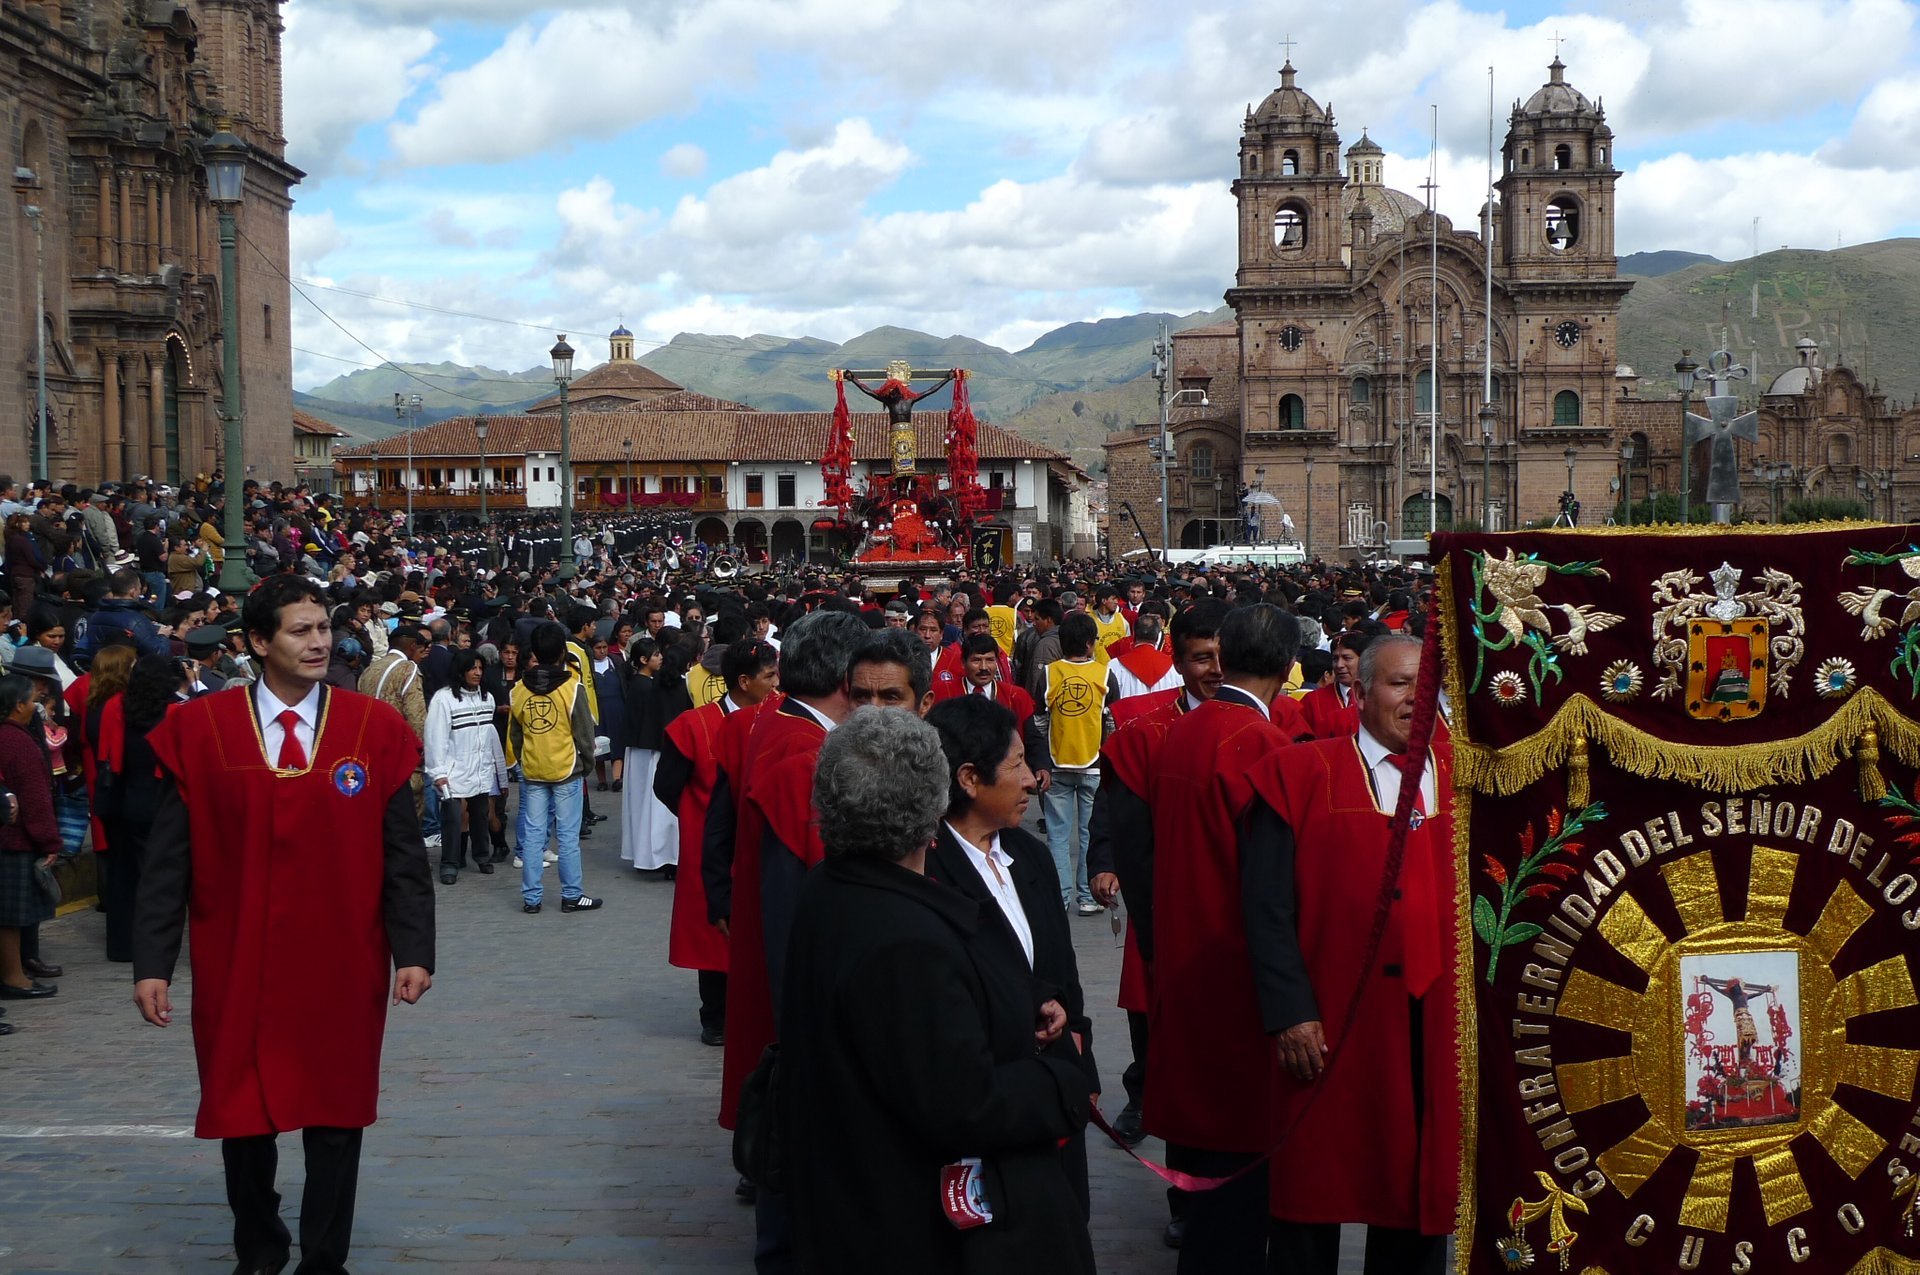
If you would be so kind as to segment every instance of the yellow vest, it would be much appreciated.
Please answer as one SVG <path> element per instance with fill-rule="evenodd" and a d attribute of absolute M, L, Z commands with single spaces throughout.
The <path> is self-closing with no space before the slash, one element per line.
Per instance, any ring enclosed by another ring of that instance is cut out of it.
<path fill-rule="evenodd" d="M 1109 648 L 1113 643 L 1130 634 L 1130 626 L 1124 614 L 1117 609 L 1111 619 L 1103 619 L 1095 609 L 1088 613 L 1096 622 L 1097 637 L 1093 653 L 1096 661 L 1104 665 L 1109 659 Z"/>
<path fill-rule="evenodd" d="M 719 701 L 726 693 L 726 684 L 722 676 L 711 672 L 696 663 L 687 673 L 687 685 L 693 704 L 697 708 Z"/>
<path fill-rule="evenodd" d="M 991 624 L 991 631 L 1003 655 L 1011 657 L 1015 643 L 1017 631 L 1017 617 L 1013 607 L 995 604 L 986 608 Z"/>
<path fill-rule="evenodd" d="M 1049 663 L 1047 669 L 1046 710 L 1049 716 L 1049 750 L 1056 765 L 1077 768 L 1087 768 L 1097 760 L 1102 742 L 1105 689 L 1105 665 L 1098 661 L 1075 662 L 1062 658 Z"/>
<path fill-rule="evenodd" d="M 597 725 L 601 719 L 597 699 L 597 691 L 591 673 L 591 661 L 587 650 L 577 641 L 569 639 L 567 645 L 569 652 L 578 662 L 577 667 L 569 670 L 569 674 L 580 682 L 585 691 L 591 715 Z"/>

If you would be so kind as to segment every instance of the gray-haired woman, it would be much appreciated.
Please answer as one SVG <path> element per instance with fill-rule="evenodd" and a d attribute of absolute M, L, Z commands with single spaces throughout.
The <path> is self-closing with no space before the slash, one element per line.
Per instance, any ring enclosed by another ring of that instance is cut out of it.
<path fill-rule="evenodd" d="M 903 709 L 858 710 L 826 738 L 815 773 L 813 796 L 828 860 L 807 878 L 797 904 L 785 968 L 778 1104 L 796 1251 L 801 1271 L 854 1275 L 864 1272 L 1093 1272 L 1087 1225 L 1058 1148 L 1087 1119 L 1088 1074 L 1072 1061 L 1039 1050 L 1063 1024 L 1036 1027 L 1031 979 L 1008 977 L 1006 963 L 982 954 L 982 904 L 923 875 L 927 851 L 948 805 L 949 769 L 937 732 Z"/>

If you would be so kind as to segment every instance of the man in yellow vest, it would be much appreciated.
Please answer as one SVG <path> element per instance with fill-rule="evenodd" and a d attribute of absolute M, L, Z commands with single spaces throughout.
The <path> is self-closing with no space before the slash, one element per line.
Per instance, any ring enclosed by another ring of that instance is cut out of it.
<path fill-rule="evenodd" d="M 1130 623 L 1120 610 L 1120 590 L 1112 584 L 1101 584 L 1095 592 L 1096 608 L 1093 616 L 1096 626 L 1096 637 L 1093 656 L 1103 667 L 1109 659 L 1109 649 L 1113 644 L 1130 635 Z"/>
<path fill-rule="evenodd" d="M 1042 797 L 1049 845 L 1061 883 L 1063 906 L 1091 916 L 1103 910 L 1090 891 L 1086 858 L 1088 827 L 1099 782 L 1098 757 L 1106 733 L 1105 716 L 1106 666 L 1093 656 L 1097 632 L 1094 617 L 1080 612 L 1066 617 L 1059 629 L 1062 657 L 1046 665 L 1044 724 L 1051 784 Z"/>

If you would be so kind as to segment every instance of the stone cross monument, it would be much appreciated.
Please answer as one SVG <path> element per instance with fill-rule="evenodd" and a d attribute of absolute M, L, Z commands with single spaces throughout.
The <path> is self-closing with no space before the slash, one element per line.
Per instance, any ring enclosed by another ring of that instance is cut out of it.
<path fill-rule="evenodd" d="M 1732 507 L 1740 501 L 1738 460 L 1735 449 L 1736 440 L 1758 443 L 1757 412 L 1739 413 L 1737 396 L 1731 392 L 1731 382 L 1749 377 L 1749 369 L 1735 363 L 1729 351 L 1722 349 L 1708 357 L 1706 373 L 1711 388 L 1703 403 L 1708 415 L 1687 414 L 1683 445 L 1690 448 L 1705 440 L 1711 444 L 1707 497 L 1716 523 L 1730 523 Z M 1689 493 L 1682 493 L 1682 500 L 1689 498 Z"/>

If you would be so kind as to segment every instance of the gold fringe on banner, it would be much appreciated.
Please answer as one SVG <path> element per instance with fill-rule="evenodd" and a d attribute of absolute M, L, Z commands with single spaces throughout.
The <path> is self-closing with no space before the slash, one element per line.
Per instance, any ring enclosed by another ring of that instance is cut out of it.
<path fill-rule="evenodd" d="M 1572 752 L 1568 767 L 1568 802 L 1570 807 L 1582 808 L 1590 803 L 1589 750 L 1588 741 L 1583 737 L 1575 737 L 1572 742 Z"/>
<path fill-rule="evenodd" d="M 1920 765 L 1920 727 L 1872 688 L 1863 688 L 1819 727 L 1795 738 L 1740 745 L 1712 747 L 1666 740 L 1627 723 L 1582 693 L 1571 696 L 1544 728 L 1516 744 L 1498 748 L 1468 742 L 1454 735 L 1455 772 L 1460 781 L 1483 793 L 1511 795 L 1537 781 L 1546 771 L 1564 766 L 1584 770 L 1589 739 L 1604 746 L 1614 767 L 1644 777 L 1679 780 L 1721 793 L 1738 793 L 1778 784 L 1802 783 L 1826 774 L 1850 755 L 1860 764 L 1863 796 L 1875 785 L 1882 796 L 1886 787 L 1877 770 L 1882 749 L 1909 765 Z"/>

